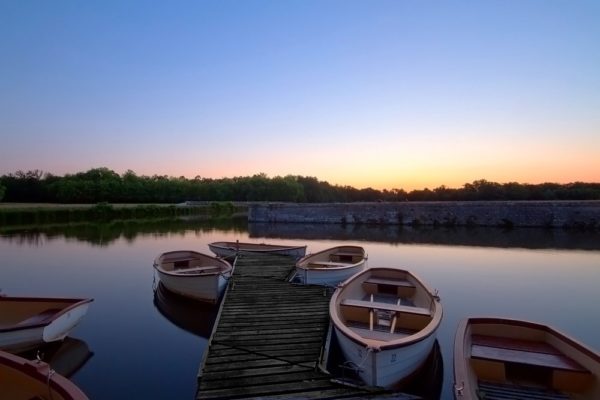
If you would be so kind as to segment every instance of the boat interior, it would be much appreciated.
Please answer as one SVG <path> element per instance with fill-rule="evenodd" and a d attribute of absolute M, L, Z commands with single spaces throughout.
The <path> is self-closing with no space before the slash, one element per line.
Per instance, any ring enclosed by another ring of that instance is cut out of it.
<path fill-rule="evenodd" d="M 499 336 L 504 328 L 497 326 L 474 327 L 470 337 L 470 357 L 468 361 L 478 383 L 478 393 L 488 399 L 512 397 L 510 398 L 549 400 L 597 398 L 586 395 L 582 396 L 578 395 L 589 391 L 592 386 L 597 385 L 596 379 L 590 371 L 555 347 L 551 342 L 559 343 L 557 338 L 551 334 L 531 329 L 519 328 L 520 336 Z"/>
<path fill-rule="evenodd" d="M 333 268 L 356 264 L 364 259 L 364 253 L 362 249 L 349 247 L 350 248 L 344 248 L 336 249 L 328 253 L 323 254 L 323 259 L 321 260 L 317 259 L 309 261 L 306 265 L 307 268 Z"/>
<path fill-rule="evenodd" d="M 349 293 L 340 300 L 340 316 L 345 325 L 363 338 L 384 341 L 396 340 L 413 334 L 425 328 L 432 321 L 431 298 L 425 292 L 417 287 L 418 283 L 413 281 L 407 276 L 395 277 L 371 275 L 356 286 L 347 288 Z"/>
<path fill-rule="evenodd" d="M 74 302 L 56 301 L 49 300 L 47 301 L 5 301 L 0 301 L 0 329 L 15 328 L 25 327 L 35 325 L 42 325 L 50 322 L 55 315 L 63 309 Z"/>
<path fill-rule="evenodd" d="M 178 274 L 212 274 L 220 272 L 226 267 L 226 263 L 219 263 L 213 258 L 190 252 L 176 252 L 164 257 L 159 260 L 159 265 L 164 271 L 175 272 Z"/>

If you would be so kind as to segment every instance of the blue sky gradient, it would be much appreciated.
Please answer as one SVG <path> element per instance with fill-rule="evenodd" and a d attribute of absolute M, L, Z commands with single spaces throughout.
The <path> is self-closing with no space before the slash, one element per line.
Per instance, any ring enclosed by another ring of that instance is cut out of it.
<path fill-rule="evenodd" d="M 59 175 L 105 166 L 123 174 L 128 168 L 141 175 L 224 177 L 245 176 L 263 172 L 271 176 L 288 174 L 314 176 L 332 183 L 359 187 L 394 188 L 455 187 L 476 179 L 537 183 L 542 182 L 600 181 L 600 2 L 551 0 L 422 2 L 418 1 L 180 1 L 155 3 L 131 1 L 3 1 L 0 9 L 0 174 L 36 168 Z"/>

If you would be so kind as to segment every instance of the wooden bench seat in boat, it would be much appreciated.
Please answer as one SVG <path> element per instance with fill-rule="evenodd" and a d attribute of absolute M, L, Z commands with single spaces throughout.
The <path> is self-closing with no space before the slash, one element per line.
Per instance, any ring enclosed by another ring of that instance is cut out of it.
<path fill-rule="evenodd" d="M 308 268 L 315 267 L 313 268 L 326 267 L 341 267 L 351 265 L 348 263 L 343 262 L 323 261 L 316 261 L 308 263 Z"/>
<path fill-rule="evenodd" d="M 362 287 L 365 292 L 371 294 L 377 294 L 379 293 L 392 295 L 397 297 L 408 298 L 413 297 L 416 291 L 416 286 L 408 280 L 395 278 L 371 276 L 362 283 Z"/>
<path fill-rule="evenodd" d="M 35 314 L 30 316 L 14 325 L 14 327 L 21 327 L 35 325 L 42 325 L 47 323 L 51 321 L 55 314 L 56 314 L 62 309 L 48 309 Z"/>
<path fill-rule="evenodd" d="M 181 269 L 177 269 L 173 272 L 175 272 L 178 274 L 188 274 L 207 273 L 211 273 L 218 272 L 220 271 L 220 267 L 216 266 L 204 266 L 202 267 L 196 267 Z"/>
<path fill-rule="evenodd" d="M 349 252 L 340 251 L 329 254 L 329 261 L 338 262 L 356 263 L 362 260 L 363 259 L 363 255 L 357 252 Z"/>
<path fill-rule="evenodd" d="M 550 345 L 546 343 L 521 340 L 479 335 L 473 335 L 472 342 L 471 357 L 476 358 L 486 359 L 537 366 L 547 367 L 555 369 L 584 372 L 587 370 L 573 360 L 567 357 Z"/>
<path fill-rule="evenodd" d="M 415 286 L 414 284 L 407 280 L 402 279 L 388 278 L 371 277 L 364 281 L 367 283 L 381 285 L 386 285 L 404 287 L 414 288 Z"/>
<path fill-rule="evenodd" d="M 336 252 L 329 254 L 332 256 L 361 256 L 361 254 L 357 252 L 348 252 L 338 251 L 340 252 Z"/>
<path fill-rule="evenodd" d="M 431 313 L 429 309 L 420 307 L 392 304 L 380 302 L 374 302 L 362 300 L 348 299 L 343 299 L 340 304 L 345 306 L 349 306 L 381 310 L 392 311 L 404 313 L 421 315 L 426 316 L 431 316 Z"/>
<path fill-rule="evenodd" d="M 473 335 L 471 349 L 471 365 L 480 379 L 488 381 L 503 382 L 507 380 L 527 378 L 533 381 L 540 379 L 551 389 L 560 391 L 577 392 L 588 386 L 594 380 L 594 375 L 582 366 L 549 344 L 524 340 L 483 335 Z"/>

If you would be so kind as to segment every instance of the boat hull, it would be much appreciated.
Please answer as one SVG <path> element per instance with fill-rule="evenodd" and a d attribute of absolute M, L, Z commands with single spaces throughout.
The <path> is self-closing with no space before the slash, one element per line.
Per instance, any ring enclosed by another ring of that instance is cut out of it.
<path fill-rule="evenodd" d="M 223 274 L 220 273 L 216 274 L 193 276 L 187 276 L 164 273 L 158 269 L 159 279 L 166 289 L 170 291 L 186 297 L 201 301 L 212 303 L 216 303 L 225 289 L 227 285 L 231 272 Z"/>
<path fill-rule="evenodd" d="M 296 262 L 293 281 L 308 285 L 336 286 L 358 272 L 365 269 L 367 257 L 364 248 L 357 246 L 347 245 L 332 247 L 303 257 Z"/>
<path fill-rule="evenodd" d="M 225 289 L 233 271 L 233 267 L 226 260 L 189 250 L 180 250 L 163 253 L 154 260 L 154 267 L 158 274 L 159 280 L 166 289 L 174 293 L 196 300 L 212 303 L 216 303 Z"/>
<path fill-rule="evenodd" d="M 43 333 L 43 338 L 44 342 L 50 342 L 63 340 L 79 323 L 87 313 L 90 303 L 84 303 L 72 309 L 61 315 L 44 328 Z"/>
<path fill-rule="evenodd" d="M 347 337 L 343 332 L 336 328 L 335 332 L 342 352 L 346 360 L 350 362 L 349 366 L 353 367 L 363 382 L 370 386 L 390 388 L 399 384 L 416 372 L 425 362 L 432 350 L 436 339 L 435 334 L 404 347 L 386 349 L 381 351 L 370 348 Z"/>
<path fill-rule="evenodd" d="M 44 327 L 35 327 L 31 328 L 7 332 L 0 334 L 0 349 L 14 353 L 18 353 L 33 349 L 43 344 L 44 343 L 43 336 Z"/>
<path fill-rule="evenodd" d="M 56 313 L 46 316 L 41 322 L 32 320 L 45 312 L 31 315 L 30 322 L 24 321 L 5 328 L 0 330 L 0 349 L 14 353 L 19 353 L 31 350 L 44 344 L 64 340 L 80 322 L 87 313 L 91 299 L 73 300 L 65 299 L 66 304 L 63 309 L 52 309 Z M 56 306 L 57 302 L 52 299 L 24 298 L 3 298 L 12 301 L 15 305 L 28 303 L 30 304 L 37 303 L 41 305 L 37 308 L 44 309 L 43 304 L 48 303 L 50 308 Z M 59 303 L 63 299 L 58 299 Z"/>
<path fill-rule="evenodd" d="M 365 269 L 365 260 L 359 263 L 346 268 L 311 269 L 300 268 L 296 267 L 296 276 L 299 281 L 304 284 L 309 285 L 335 286 L 339 283 L 347 279 L 353 275 Z"/>

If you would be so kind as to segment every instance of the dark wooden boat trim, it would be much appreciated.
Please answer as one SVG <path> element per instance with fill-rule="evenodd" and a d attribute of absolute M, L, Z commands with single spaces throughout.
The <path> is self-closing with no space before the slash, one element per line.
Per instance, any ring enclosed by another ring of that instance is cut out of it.
<path fill-rule="evenodd" d="M 66 399 L 73 400 L 88 400 L 88 397 L 74 384 L 69 380 L 61 375 L 55 373 L 49 377 L 41 371 L 46 368 L 49 374 L 50 368 L 48 364 L 42 362 L 30 361 L 18 356 L 0 350 L 0 364 L 4 365 L 10 368 L 20 372 L 31 378 L 36 380 L 43 384 L 48 384 L 59 394 Z"/>

